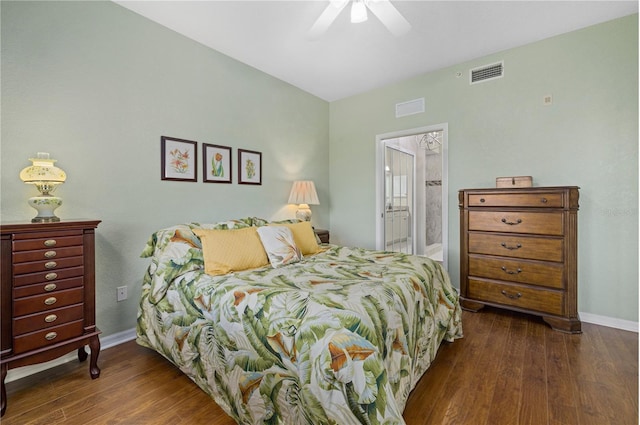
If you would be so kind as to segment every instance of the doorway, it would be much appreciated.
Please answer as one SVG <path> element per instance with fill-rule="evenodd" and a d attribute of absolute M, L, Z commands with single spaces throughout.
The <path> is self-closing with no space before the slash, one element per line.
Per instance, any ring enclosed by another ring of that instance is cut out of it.
<path fill-rule="evenodd" d="M 447 165 L 448 159 L 447 123 L 380 135 L 376 137 L 377 148 L 376 175 L 376 213 L 377 218 L 376 245 L 377 249 L 403 252 L 426 256 L 442 263 L 446 269 L 448 262 L 448 175 Z M 413 174 L 408 167 L 395 169 L 396 164 L 389 162 L 398 157 L 396 152 L 412 155 L 414 159 Z M 398 224 L 404 222 L 405 218 L 408 223 L 406 227 L 400 228 Z"/>

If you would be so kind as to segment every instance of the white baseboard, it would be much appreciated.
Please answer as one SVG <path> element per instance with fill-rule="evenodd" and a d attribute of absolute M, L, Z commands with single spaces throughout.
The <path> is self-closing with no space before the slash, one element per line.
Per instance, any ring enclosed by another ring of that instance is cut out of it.
<path fill-rule="evenodd" d="M 593 314 L 589 313 L 581 312 L 579 313 L 581 321 L 593 324 L 614 328 L 639 333 L 639 326 L 638 322 L 629 321 L 627 320 Z"/>
<path fill-rule="evenodd" d="M 77 350 L 70 352 L 70 353 L 48 362 L 32 365 L 9 370 L 5 382 L 11 382 L 42 371 L 65 363 L 70 361 L 77 360 Z M 130 341 L 136 338 L 136 329 L 134 328 L 114 334 L 113 334 L 100 339 L 101 349 L 102 350 Z M 91 349 L 87 346 L 89 353 Z"/>

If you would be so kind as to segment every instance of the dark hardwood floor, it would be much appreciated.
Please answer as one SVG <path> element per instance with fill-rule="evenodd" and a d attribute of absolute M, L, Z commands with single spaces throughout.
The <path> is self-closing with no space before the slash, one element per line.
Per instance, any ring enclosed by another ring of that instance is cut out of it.
<path fill-rule="evenodd" d="M 431 367 L 419 382 L 407 403 L 404 416 L 408 425 L 445 424 L 499 425 L 503 424 L 638 425 L 638 334 L 584 323 L 582 334 L 572 335 L 554 331 L 536 317 L 486 308 L 478 313 L 463 312 L 464 338 L 453 343 L 444 343 Z M 7 384 L 8 407 L 1 424 L 81 424 L 85 425 L 122 424 L 132 425 L 153 424 L 204 424 L 231 425 L 235 423 L 202 391 L 177 369 L 153 351 L 140 347 L 133 341 L 104 350 L 100 356 L 101 377 L 95 380 L 90 380 L 87 363 L 72 362 Z"/>

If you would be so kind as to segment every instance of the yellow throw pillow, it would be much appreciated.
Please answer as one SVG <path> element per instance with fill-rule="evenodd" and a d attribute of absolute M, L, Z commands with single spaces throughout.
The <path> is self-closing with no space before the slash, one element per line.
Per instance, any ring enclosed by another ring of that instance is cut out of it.
<path fill-rule="evenodd" d="M 211 275 L 221 275 L 236 271 L 239 271 L 261 267 L 269 264 L 268 258 L 255 227 L 225 230 L 215 229 L 193 229 L 194 233 L 201 238 L 203 249 L 203 254 L 205 266 L 205 272 Z"/>
<path fill-rule="evenodd" d="M 285 226 L 291 229 L 296 246 L 299 248 L 303 255 L 309 255 L 318 253 L 321 250 L 317 242 L 316 237 L 310 222 L 306 221 L 296 223 L 284 223 L 274 224 L 272 225 Z"/>

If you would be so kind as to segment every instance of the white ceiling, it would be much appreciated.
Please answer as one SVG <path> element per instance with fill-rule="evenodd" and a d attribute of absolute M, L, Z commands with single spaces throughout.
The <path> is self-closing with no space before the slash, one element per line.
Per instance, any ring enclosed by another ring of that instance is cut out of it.
<path fill-rule="evenodd" d="M 306 34 L 329 2 L 300 0 L 278 1 L 154 1 L 113 0 L 118 4 L 218 51 L 328 101 L 332 101 L 380 87 L 414 76 L 595 24 L 638 12 L 638 1 L 392 1 L 396 8 L 412 24 L 412 31 L 401 37 L 392 36 L 371 12 L 367 21 L 359 24 L 349 23 L 349 6 L 344 9 L 326 33 L 317 40 L 310 40 Z"/>

